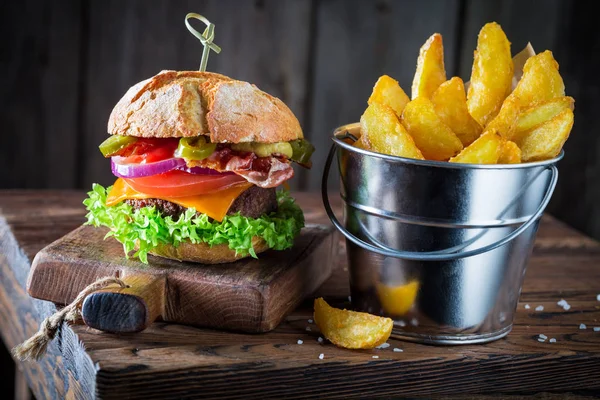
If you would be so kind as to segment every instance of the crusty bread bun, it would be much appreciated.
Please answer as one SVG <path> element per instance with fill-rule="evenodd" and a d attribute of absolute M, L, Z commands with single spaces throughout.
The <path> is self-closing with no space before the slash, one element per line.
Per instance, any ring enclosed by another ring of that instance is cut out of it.
<path fill-rule="evenodd" d="M 192 71 L 162 71 L 158 75 L 138 83 L 129 89 L 113 109 L 108 122 L 108 130 L 109 134 L 153 138 L 190 137 L 208 135 L 212 143 L 229 143 L 252 142 L 272 143 L 303 138 L 303 134 L 297 118 L 282 101 L 260 90 L 256 86 L 215 73 Z"/>
<path fill-rule="evenodd" d="M 230 249 L 227 244 L 222 244 L 211 247 L 206 243 L 193 244 L 189 242 L 182 242 L 177 248 L 172 245 L 167 245 L 161 244 L 148 253 L 158 256 L 180 261 L 185 261 L 208 264 L 218 264 L 231 262 L 250 256 L 240 254 L 236 255 L 235 251 Z M 262 238 L 257 237 L 253 237 L 252 242 L 256 255 L 270 249 Z"/>

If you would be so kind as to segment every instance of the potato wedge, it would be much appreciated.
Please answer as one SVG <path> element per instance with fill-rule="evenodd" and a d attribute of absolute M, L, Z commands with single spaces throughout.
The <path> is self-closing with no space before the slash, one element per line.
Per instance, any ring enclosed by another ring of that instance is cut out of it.
<path fill-rule="evenodd" d="M 384 75 L 379 78 L 374 87 L 371 95 L 368 101 L 369 105 L 375 102 L 378 103 L 383 104 L 393 109 L 397 116 L 400 117 L 405 106 L 410 100 L 397 81 L 387 75 Z"/>
<path fill-rule="evenodd" d="M 504 139 L 494 130 L 484 132 L 481 136 L 470 145 L 462 150 L 457 156 L 450 159 L 449 161 L 456 163 L 479 164 L 496 164 L 502 152 Z"/>
<path fill-rule="evenodd" d="M 437 90 L 432 95 L 431 100 L 437 114 L 440 118 L 456 135 L 461 141 L 464 146 L 467 146 L 479 137 L 482 131 L 482 127 L 469 113 L 467 106 L 464 83 L 460 77 L 454 77 L 449 80 L 441 84 Z"/>
<path fill-rule="evenodd" d="M 405 314 L 412 308 L 418 292 L 419 286 L 419 281 L 412 281 L 406 284 L 397 286 L 390 286 L 382 283 L 378 283 L 376 289 L 377 296 L 384 311 L 389 315 L 400 316 Z"/>
<path fill-rule="evenodd" d="M 423 155 L 396 115 L 390 107 L 377 103 L 371 103 L 361 117 L 361 140 L 364 141 L 364 146 L 369 149 L 376 152 L 402 157 L 420 159 L 424 159 Z"/>
<path fill-rule="evenodd" d="M 492 22 L 483 26 L 479 33 L 477 47 L 475 53 L 467 99 L 468 110 L 475 120 L 483 126 L 497 115 L 505 99 L 512 90 L 513 64 L 510 47 L 510 43 L 499 24 Z"/>
<path fill-rule="evenodd" d="M 521 137 L 523 133 L 532 129 L 553 118 L 565 109 L 570 108 L 568 109 L 574 110 L 574 98 L 566 96 L 564 97 L 558 97 L 551 100 L 536 104 L 530 108 L 520 113 L 516 121 L 512 127 L 509 135 L 513 140 L 517 140 Z"/>
<path fill-rule="evenodd" d="M 565 142 L 568 138 L 572 128 L 574 120 L 574 115 L 572 110 L 567 108 L 552 119 L 527 132 L 517 143 L 521 149 L 522 152 L 521 156 L 523 161 L 527 162 L 532 161 L 539 161 L 553 158 L 559 154 Z"/>
<path fill-rule="evenodd" d="M 447 160 L 462 150 L 463 146 L 461 141 L 448 126 L 443 123 L 436 113 L 433 105 L 431 101 L 425 97 L 420 97 L 411 101 L 405 108 L 402 117 L 402 122 L 425 158 L 431 160 Z"/>
<path fill-rule="evenodd" d="M 536 103 L 547 101 L 556 97 L 560 97 L 565 96 L 565 88 L 563 80 L 559 72 L 559 66 L 553 56 L 552 51 L 545 51 L 531 57 L 527 60 L 523 69 L 523 75 L 512 94 L 519 98 L 523 106 L 530 106 Z"/>
<path fill-rule="evenodd" d="M 500 164 L 516 164 L 521 163 L 521 151 L 515 142 L 509 141 L 505 141 L 505 143 L 503 144 L 501 153 L 497 163 Z"/>
<path fill-rule="evenodd" d="M 372 349 L 386 342 L 390 336 L 393 326 L 393 321 L 389 318 L 380 317 L 365 313 L 339 309 L 329 306 L 323 298 L 319 298 L 314 300 L 314 320 L 323 335 L 330 341 L 337 346 L 350 349 Z"/>
<path fill-rule="evenodd" d="M 359 140 L 358 140 L 353 143 L 353 146 L 359 148 L 367 150 L 369 150 L 369 146 L 368 145 L 363 138 L 364 137 L 362 134 Z"/>
<path fill-rule="evenodd" d="M 439 33 L 435 33 L 427 40 L 420 50 L 415 74 L 412 85 L 411 96 L 412 101 L 418 97 L 425 97 L 429 98 L 432 94 L 442 83 L 446 81 L 446 75 L 444 63 L 443 44 L 442 37 Z"/>

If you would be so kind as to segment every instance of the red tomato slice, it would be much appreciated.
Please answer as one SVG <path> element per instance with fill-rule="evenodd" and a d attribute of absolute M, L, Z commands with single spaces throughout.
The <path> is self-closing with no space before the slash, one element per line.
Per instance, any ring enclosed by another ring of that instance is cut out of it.
<path fill-rule="evenodd" d="M 143 164 L 155 162 L 173 157 L 174 152 L 178 146 L 179 140 L 178 138 L 167 138 L 163 139 L 145 138 L 139 138 L 136 142 L 122 150 L 118 155 L 125 158 L 121 161 L 124 163 Z"/>
<path fill-rule="evenodd" d="M 228 175 L 196 175 L 177 170 L 173 170 L 162 174 L 139 178 L 123 178 L 134 190 L 151 196 L 164 197 L 181 197 L 190 196 L 219 191 L 233 186 L 237 184 L 247 182 L 244 178 L 234 174 Z"/>

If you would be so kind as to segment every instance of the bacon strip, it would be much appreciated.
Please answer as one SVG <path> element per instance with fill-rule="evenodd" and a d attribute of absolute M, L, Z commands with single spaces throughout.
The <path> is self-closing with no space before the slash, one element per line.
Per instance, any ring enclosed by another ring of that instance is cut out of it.
<path fill-rule="evenodd" d="M 197 161 L 189 161 L 188 166 L 214 169 L 220 172 L 230 171 L 244 178 L 249 182 L 263 188 L 270 188 L 275 187 L 281 184 L 285 181 L 293 177 L 294 173 L 290 163 L 287 159 L 280 159 L 277 157 L 257 157 L 254 153 L 242 152 L 236 152 L 227 147 L 218 149 L 209 157 L 203 160 Z"/>

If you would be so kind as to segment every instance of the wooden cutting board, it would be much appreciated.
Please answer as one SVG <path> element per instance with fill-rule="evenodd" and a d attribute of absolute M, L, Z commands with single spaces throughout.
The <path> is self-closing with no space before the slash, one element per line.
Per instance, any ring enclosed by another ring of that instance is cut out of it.
<path fill-rule="evenodd" d="M 82 309 L 84 322 L 94 328 L 111 332 L 133 332 L 143 330 L 156 319 L 197 326 L 251 332 L 265 332 L 271 330 L 307 296 L 319 287 L 331 274 L 334 248 L 337 244 L 332 226 L 307 225 L 297 239 L 293 248 L 285 251 L 268 251 L 259 255 L 259 260 L 250 258 L 227 264 L 207 265 L 181 262 L 150 256 L 148 265 L 132 259 L 125 259 L 121 244 L 111 238 L 103 240 L 107 229 L 82 226 L 42 249 L 34 259 L 27 283 L 27 290 L 32 297 L 64 304 L 70 303 L 83 288 L 100 278 L 108 276 L 118 276 L 132 287 L 128 288 L 103 289 L 86 297 Z"/>

